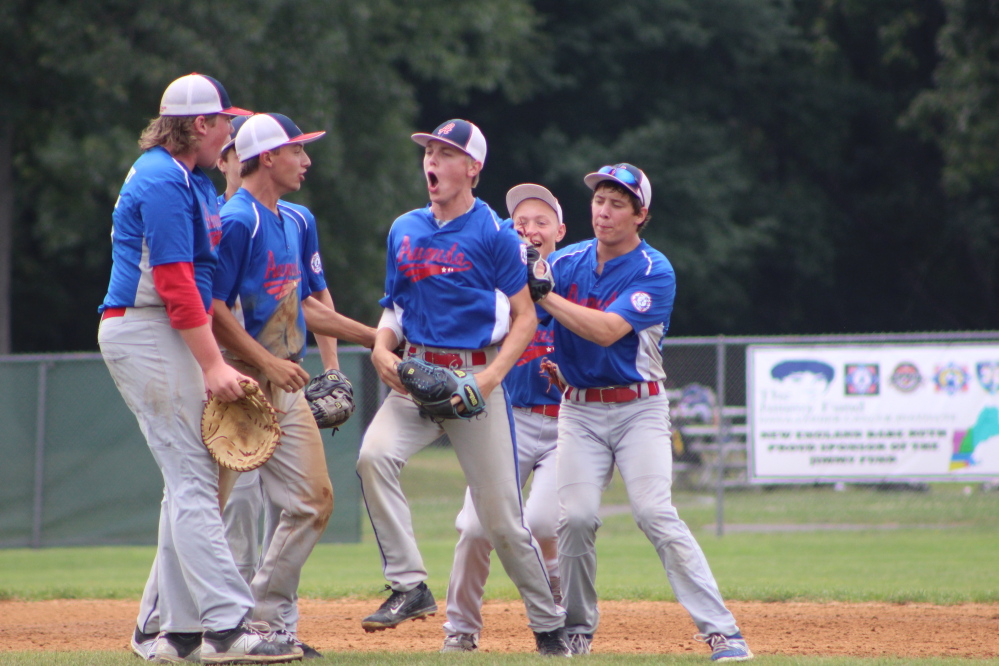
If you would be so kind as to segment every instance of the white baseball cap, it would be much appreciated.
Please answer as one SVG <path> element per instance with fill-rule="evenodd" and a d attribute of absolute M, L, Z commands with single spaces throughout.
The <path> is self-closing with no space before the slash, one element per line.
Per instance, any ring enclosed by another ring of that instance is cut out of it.
<path fill-rule="evenodd" d="M 262 113 L 254 115 L 245 121 L 236 135 L 234 142 L 236 153 L 240 162 L 244 162 L 265 152 L 287 144 L 303 144 L 312 142 L 325 135 L 325 131 L 304 133 L 286 116 L 276 113 Z"/>
<path fill-rule="evenodd" d="M 235 116 L 247 116 L 252 115 L 251 111 L 232 106 L 228 95 L 220 82 L 209 76 L 193 73 L 175 80 L 167 88 L 161 97 L 160 116 L 190 116 L 220 114 Z"/>
<path fill-rule="evenodd" d="M 559 225 L 563 223 L 563 216 L 562 209 L 556 197 L 546 188 L 538 184 L 524 183 L 516 186 L 509 190 L 506 196 L 506 205 L 510 216 L 512 217 L 517 206 L 524 201 L 528 199 L 538 199 L 549 205 L 556 213 Z"/>
<path fill-rule="evenodd" d="M 633 165 L 625 163 L 621 163 L 611 166 L 604 166 L 596 172 L 584 176 L 584 182 L 591 190 L 595 190 L 599 183 L 608 180 L 613 181 L 625 187 L 637 197 L 643 207 L 650 208 L 652 192 L 648 179 L 642 171 Z"/>
<path fill-rule="evenodd" d="M 452 119 L 441 124 L 431 133 L 417 133 L 412 135 L 412 140 L 420 145 L 425 147 L 430 140 L 437 140 L 456 147 L 484 165 L 487 152 L 487 145 L 484 136 L 479 128 L 469 121 L 460 119 Z"/>

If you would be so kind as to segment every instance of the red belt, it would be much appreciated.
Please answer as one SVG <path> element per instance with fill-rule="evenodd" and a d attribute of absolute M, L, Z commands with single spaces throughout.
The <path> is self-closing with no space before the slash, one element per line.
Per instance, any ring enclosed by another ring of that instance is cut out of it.
<path fill-rule="evenodd" d="M 560 406 L 559 404 L 547 404 L 543 405 L 536 405 L 529 408 L 531 412 L 544 415 L 550 417 L 556 418 L 559 416 Z"/>
<path fill-rule="evenodd" d="M 620 387 L 577 389 L 569 386 L 565 394 L 566 398 L 577 401 L 611 403 L 618 403 L 629 402 L 644 396 L 639 392 L 629 387 Z M 638 387 L 646 386 L 648 390 L 648 396 L 658 395 L 661 391 L 660 382 L 649 382 L 633 385 Z"/>
<path fill-rule="evenodd" d="M 441 353 L 426 351 L 421 355 L 427 362 L 453 368 L 464 366 L 466 356 L 471 358 L 471 365 L 475 366 L 486 365 L 487 361 L 486 353 L 482 351 L 473 351 L 465 353 Z M 417 348 L 411 346 L 409 349 L 409 355 L 416 355 Z"/>
<path fill-rule="evenodd" d="M 103 320 L 115 317 L 123 317 L 126 312 L 126 308 L 122 307 L 117 307 L 113 308 L 106 308 L 102 314 L 101 320 Z"/>

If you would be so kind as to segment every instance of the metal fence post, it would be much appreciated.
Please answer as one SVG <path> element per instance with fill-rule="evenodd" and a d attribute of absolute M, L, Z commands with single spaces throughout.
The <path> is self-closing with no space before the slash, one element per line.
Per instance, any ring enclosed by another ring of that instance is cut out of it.
<path fill-rule="evenodd" d="M 37 397 L 36 420 L 35 459 L 32 531 L 31 548 L 40 548 L 42 539 L 42 521 L 45 447 L 45 422 L 47 385 L 47 375 L 51 362 L 43 361 L 39 363 Z"/>
<path fill-rule="evenodd" d="M 716 346 L 716 412 L 715 417 L 717 429 L 717 476 L 716 499 L 716 535 L 721 538 L 724 533 L 724 491 L 725 469 L 725 444 L 728 438 L 728 429 L 725 419 L 724 411 L 725 399 L 725 339 L 723 335 L 718 335 Z"/>

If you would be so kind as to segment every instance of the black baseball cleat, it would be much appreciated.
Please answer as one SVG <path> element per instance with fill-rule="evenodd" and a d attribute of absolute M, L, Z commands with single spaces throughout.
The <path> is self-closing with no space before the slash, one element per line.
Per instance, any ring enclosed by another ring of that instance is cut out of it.
<path fill-rule="evenodd" d="M 160 632 L 144 633 L 137 626 L 134 630 L 130 643 L 132 650 L 137 656 L 145 661 L 148 661 L 150 652 Z"/>
<path fill-rule="evenodd" d="M 228 664 L 233 663 L 248 664 L 265 663 L 277 663 L 303 659 L 303 650 L 292 643 L 276 639 L 269 635 L 269 626 L 265 623 L 249 622 L 245 619 L 234 629 L 219 632 L 213 631 L 204 631 L 200 656 L 202 663 Z"/>
<path fill-rule="evenodd" d="M 186 662 L 201 663 L 202 633 L 184 633 L 164 632 L 159 634 L 150 651 L 147 660 L 156 663 L 179 663 Z"/>
<path fill-rule="evenodd" d="M 546 632 L 534 632 L 538 654 L 542 656 L 561 657 L 571 657 L 572 655 L 568 643 L 565 627 Z"/>
<path fill-rule="evenodd" d="M 380 607 L 377 611 L 362 620 L 362 628 L 367 632 L 372 632 L 392 628 L 407 620 L 423 619 L 436 613 L 437 607 L 433 595 L 423 581 L 418 586 L 406 592 L 402 592 L 393 590 L 390 596 Z M 390 586 L 385 587 L 390 590 Z"/>

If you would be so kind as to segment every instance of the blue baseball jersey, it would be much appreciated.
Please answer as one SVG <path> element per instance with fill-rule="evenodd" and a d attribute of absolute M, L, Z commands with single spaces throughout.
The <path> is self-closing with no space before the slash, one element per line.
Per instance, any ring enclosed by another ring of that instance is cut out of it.
<path fill-rule="evenodd" d="M 624 385 L 639 382 L 665 379 L 660 350 L 660 343 L 668 328 L 675 296 L 675 275 L 669 260 L 643 240 L 635 250 L 605 263 L 601 274 L 597 274 L 596 240 L 592 239 L 563 248 L 551 262 L 557 293 L 573 303 L 620 315 L 633 329 L 609 347 L 604 347 L 580 337 L 555 320 L 554 340 L 559 367 L 569 384 L 577 388 L 588 388 Z"/>
<path fill-rule="evenodd" d="M 557 388 L 550 385 L 547 374 L 541 370 L 541 362 L 547 358 L 555 363 L 554 329 L 553 320 L 544 325 L 540 325 L 530 343 L 503 380 L 503 386 L 510 404 L 516 407 L 529 407 L 537 405 L 557 404 L 561 403 L 561 395 Z"/>
<path fill-rule="evenodd" d="M 223 301 L 240 316 L 246 331 L 271 353 L 280 358 L 299 360 L 303 355 L 306 339 L 305 319 L 300 301 L 313 292 L 309 273 L 322 274 L 321 262 L 313 262 L 313 257 L 318 257 L 317 236 L 308 227 L 314 227 L 314 218 L 278 201 L 278 216 L 257 200 L 246 190 L 241 188 L 222 208 L 222 238 L 218 248 L 218 265 L 213 283 L 213 297 Z"/>
<path fill-rule="evenodd" d="M 396 219 L 389 232 L 386 265 L 385 296 L 380 300 L 381 307 L 394 309 L 408 341 L 422 345 L 460 349 L 479 349 L 500 342 L 509 330 L 510 307 L 508 299 L 526 286 L 526 248 L 509 225 L 504 225 L 488 205 L 477 198 L 470 211 L 439 228 L 429 206 L 409 212 Z"/>
<path fill-rule="evenodd" d="M 155 289 L 152 273 L 153 266 L 174 263 L 192 263 L 197 286 L 207 312 L 211 304 L 212 279 L 216 264 L 215 249 L 221 239 L 222 231 L 214 186 L 207 174 L 197 166 L 192 172 L 162 147 L 157 146 L 146 151 L 132 166 L 121 189 L 113 212 L 112 245 L 112 267 L 108 291 L 99 311 L 112 307 L 162 307 L 164 303 Z"/>
<path fill-rule="evenodd" d="M 311 255 L 306 258 L 306 266 L 310 269 L 305 271 L 310 286 L 311 292 L 318 292 L 327 288 L 324 276 L 324 271 L 319 250 L 318 231 L 314 216 L 309 209 L 304 206 L 281 200 L 279 204 L 287 209 L 290 214 L 297 216 L 311 237 L 309 240 L 310 246 L 315 248 Z M 217 196 L 219 210 L 225 205 L 226 201 L 224 193 Z"/>

